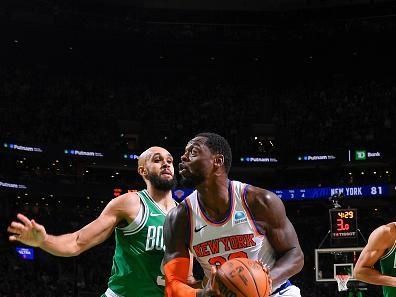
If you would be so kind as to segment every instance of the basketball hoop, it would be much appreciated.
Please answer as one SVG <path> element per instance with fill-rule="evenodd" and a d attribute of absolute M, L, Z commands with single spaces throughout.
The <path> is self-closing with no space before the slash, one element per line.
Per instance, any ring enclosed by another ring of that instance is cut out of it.
<path fill-rule="evenodd" d="M 338 286 L 338 290 L 339 292 L 343 291 L 347 291 L 348 289 L 347 284 L 351 276 L 347 274 L 343 275 L 335 275 L 335 278 L 337 282 Z"/>

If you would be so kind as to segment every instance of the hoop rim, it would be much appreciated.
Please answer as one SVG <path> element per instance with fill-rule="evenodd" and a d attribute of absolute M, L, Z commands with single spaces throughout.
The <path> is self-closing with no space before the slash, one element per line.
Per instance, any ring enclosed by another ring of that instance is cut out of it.
<path fill-rule="evenodd" d="M 348 274 L 338 274 L 333 277 L 338 281 L 338 280 L 341 281 L 347 280 L 345 281 L 347 281 L 352 277 Z"/>

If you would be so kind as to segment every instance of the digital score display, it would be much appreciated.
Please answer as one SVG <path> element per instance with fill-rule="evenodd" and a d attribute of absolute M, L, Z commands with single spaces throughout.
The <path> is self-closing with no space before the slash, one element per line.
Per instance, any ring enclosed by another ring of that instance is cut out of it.
<path fill-rule="evenodd" d="M 381 198 L 388 197 L 392 195 L 396 195 L 396 185 L 366 185 L 364 186 L 351 186 L 327 187 L 305 188 L 274 189 L 269 189 L 284 201 L 318 200 L 327 199 L 332 196 L 342 194 L 346 198 Z M 177 201 L 181 201 L 193 192 L 193 189 L 185 188 L 180 188 L 173 191 L 173 196 Z"/>
<path fill-rule="evenodd" d="M 367 185 L 363 186 L 351 186 L 329 187 L 305 188 L 279 189 L 270 189 L 283 200 L 287 201 L 296 200 L 321 199 L 325 198 L 326 199 L 336 194 L 338 195 L 341 194 L 348 198 L 354 198 L 369 197 L 373 198 L 378 197 L 388 197 L 390 193 L 389 185 Z"/>
<path fill-rule="evenodd" d="M 332 239 L 353 238 L 357 238 L 357 209 L 329 209 L 330 218 L 331 236 Z"/>

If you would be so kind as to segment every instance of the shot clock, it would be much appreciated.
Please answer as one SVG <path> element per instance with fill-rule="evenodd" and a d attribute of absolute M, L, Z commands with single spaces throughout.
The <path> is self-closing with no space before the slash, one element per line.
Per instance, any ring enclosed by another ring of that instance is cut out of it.
<path fill-rule="evenodd" d="M 353 238 L 357 238 L 357 209 L 339 209 L 329 209 L 330 218 L 331 236 L 332 239 Z"/>

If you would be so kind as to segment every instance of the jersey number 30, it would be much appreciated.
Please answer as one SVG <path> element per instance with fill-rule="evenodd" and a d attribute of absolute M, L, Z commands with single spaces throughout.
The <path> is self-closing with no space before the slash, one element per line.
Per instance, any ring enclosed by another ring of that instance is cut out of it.
<path fill-rule="evenodd" d="M 228 255 L 228 259 L 222 256 L 217 256 L 212 258 L 208 260 L 209 264 L 213 265 L 220 266 L 228 260 L 230 260 L 236 258 L 248 258 L 248 256 L 246 252 L 240 251 L 239 252 L 231 253 Z"/>

